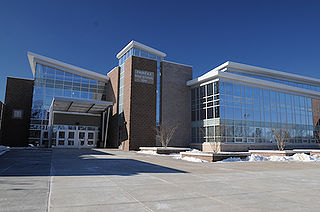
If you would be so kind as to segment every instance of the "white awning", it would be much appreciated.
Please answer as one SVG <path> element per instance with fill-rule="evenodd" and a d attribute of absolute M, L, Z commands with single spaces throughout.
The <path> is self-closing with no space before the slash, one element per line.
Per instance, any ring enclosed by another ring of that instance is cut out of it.
<path fill-rule="evenodd" d="M 99 114 L 107 109 L 108 107 L 113 105 L 113 103 L 111 102 L 105 101 L 85 100 L 68 98 L 60 97 L 54 97 L 54 98 L 51 104 L 50 111 L 54 112 L 56 111 L 70 113 L 82 113 L 95 114 Z"/>

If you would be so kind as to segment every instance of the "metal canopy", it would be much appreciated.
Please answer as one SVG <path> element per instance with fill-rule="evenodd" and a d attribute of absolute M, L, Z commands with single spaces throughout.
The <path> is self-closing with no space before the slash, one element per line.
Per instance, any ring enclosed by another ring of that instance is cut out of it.
<path fill-rule="evenodd" d="M 114 105 L 112 104 L 114 103 L 105 101 L 85 100 L 68 98 L 60 97 L 54 97 L 54 98 L 51 104 L 50 111 L 54 112 L 56 111 L 70 113 L 82 113 L 97 114 L 101 114 L 101 112 L 105 111 L 108 107 Z"/>

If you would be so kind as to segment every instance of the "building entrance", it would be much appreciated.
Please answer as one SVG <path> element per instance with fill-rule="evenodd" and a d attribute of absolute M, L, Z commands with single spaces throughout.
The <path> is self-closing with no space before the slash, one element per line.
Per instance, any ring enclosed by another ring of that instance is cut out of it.
<path fill-rule="evenodd" d="M 54 147 L 61 148 L 91 148 L 96 147 L 98 130 L 96 127 L 85 127 L 81 126 L 81 127 L 76 126 L 62 127 L 59 126 L 57 130 L 53 132 L 52 146 Z"/>

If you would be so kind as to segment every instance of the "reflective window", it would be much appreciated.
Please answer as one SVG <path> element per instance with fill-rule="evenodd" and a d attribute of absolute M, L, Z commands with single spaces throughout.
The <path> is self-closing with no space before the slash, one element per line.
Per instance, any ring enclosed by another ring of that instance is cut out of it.
<path fill-rule="evenodd" d="M 32 107 L 30 131 L 29 142 L 39 145 L 42 138 L 46 138 L 40 135 L 45 135 L 40 131 L 48 129 L 47 127 L 49 116 L 49 109 L 53 99 L 53 97 L 62 97 L 82 99 L 89 100 L 95 100 L 106 101 L 106 96 L 107 90 L 105 82 L 102 82 L 77 75 L 40 64 L 36 64 L 36 70 L 34 82 L 34 89 Z"/>
<path fill-rule="evenodd" d="M 219 93 L 215 93 L 220 90 L 219 89 L 219 82 L 212 82 L 214 83 L 209 83 L 209 84 L 194 88 L 191 89 L 191 115 L 192 121 L 197 121 L 205 119 L 209 119 L 218 118 L 220 117 L 219 105 L 220 105 L 219 97 Z"/>
<path fill-rule="evenodd" d="M 315 99 L 305 96 L 288 93 L 278 90 L 273 90 L 222 80 L 220 78 L 219 82 L 212 83 L 213 89 L 219 86 L 219 93 L 211 95 L 211 83 L 192 88 L 191 93 L 191 100 L 192 110 L 191 114 L 193 123 L 197 123 L 198 126 L 205 125 L 201 127 L 194 127 L 192 141 L 197 142 L 209 141 L 209 137 L 213 141 L 225 142 L 260 143 L 266 142 L 267 143 L 274 142 L 274 131 L 280 129 L 289 131 L 288 142 L 295 143 L 314 142 L 320 134 L 320 99 Z M 214 136 L 208 134 L 208 127 L 214 127 Z M 201 129 L 205 129 L 205 136 L 195 133 Z M 220 122 L 208 122 L 208 120 L 218 119 Z M 203 118 L 206 122 L 201 122 Z M 217 107 L 215 102 L 218 102 Z"/>

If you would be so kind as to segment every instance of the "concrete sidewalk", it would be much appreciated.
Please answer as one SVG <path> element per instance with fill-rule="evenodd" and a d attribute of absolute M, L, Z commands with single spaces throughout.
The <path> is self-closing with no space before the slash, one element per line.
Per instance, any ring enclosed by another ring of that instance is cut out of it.
<path fill-rule="evenodd" d="M 0 209 L 6 211 L 151 211 L 272 211 L 319 211 L 320 186 L 320 163 L 284 162 L 269 162 L 247 163 L 242 162 L 228 163 L 195 163 L 174 159 L 170 157 L 139 154 L 132 152 L 124 152 L 116 150 L 56 150 L 13 150 L 0 157 Z"/>

